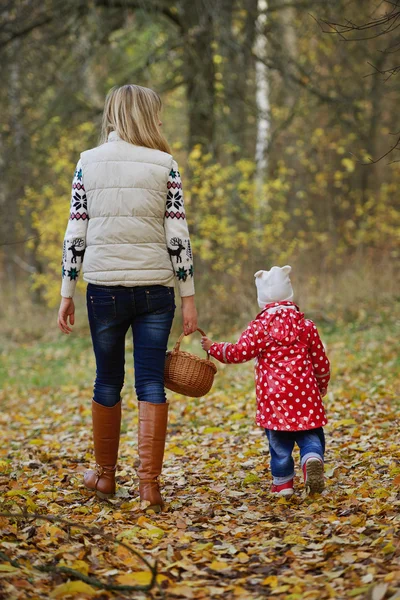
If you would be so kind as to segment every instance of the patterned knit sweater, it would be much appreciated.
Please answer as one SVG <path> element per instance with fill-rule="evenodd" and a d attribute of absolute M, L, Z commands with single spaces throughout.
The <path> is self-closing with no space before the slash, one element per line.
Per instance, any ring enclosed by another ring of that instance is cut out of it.
<path fill-rule="evenodd" d="M 169 174 L 167 185 L 164 225 L 167 246 L 181 297 L 194 295 L 194 281 L 193 260 L 189 234 L 185 211 L 181 179 L 177 164 L 174 160 L 172 168 Z M 78 277 L 81 269 L 86 245 L 86 236 L 89 217 L 87 210 L 87 201 L 84 184 L 81 160 L 79 160 L 73 178 L 69 220 L 64 239 L 62 262 L 62 277 L 61 296 L 73 298 Z"/>

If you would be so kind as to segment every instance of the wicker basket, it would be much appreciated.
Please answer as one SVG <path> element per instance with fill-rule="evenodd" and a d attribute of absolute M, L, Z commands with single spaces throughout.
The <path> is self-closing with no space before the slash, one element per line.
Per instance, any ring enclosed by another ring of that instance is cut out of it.
<path fill-rule="evenodd" d="M 172 351 L 167 352 L 164 373 L 164 383 L 166 388 L 180 394 L 191 397 L 199 397 L 203 396 L 209 392 L 213 384 L 214 377 L 217 371 L 215 364 L 208 358 L 209 354 L 207 352 L 207 359 L 203 359 L 188 352 L 180 351 L 180 345 L 185 334 L 182 333 Z M 207 335 L 200 329 L 196 329 L 204 336 Z"/>

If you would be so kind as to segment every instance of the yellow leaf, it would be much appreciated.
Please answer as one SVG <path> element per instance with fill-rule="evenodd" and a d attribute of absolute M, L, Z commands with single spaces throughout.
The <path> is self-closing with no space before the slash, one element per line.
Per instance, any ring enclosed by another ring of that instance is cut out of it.
<path fill-rule="evenodd" d="M 336 421 L 335 424 L 336 427 L 344 425 L 345 426 L 354 425 L 358 424 L 357 423 L 354 419 L 350 418 L 346 419 L 341 419 Z"/>
<path fill-rule="evenodd" d="M 298 535 L 292 534 L 293 535 L 288 534 L 290 535 L 285 536 L 284 541 L 285 543 L 299 545 L 307 545 L 307 541 L 302 537 Z"/>
<path fill-rule="evenodd" d="M 141 532 L 144 533 L 145 533 L 145 535 L 159 539 L 160 539 L 165 535 L 165 531 L 160 528 L 156 527 L 151 527 L 153 528 L 149 528 L 146 532 Z"/>
<path fill-rule="evenodd" d="M 20 496 L 25 497 L 29 496 L 28 492 L 27 492 L 23 490 L 14 489 L 7 492 L 6 492 L 5 496 L 11 497 L 16 496 Z"/>
<path fill-rule="evenodd" d="M 246 594 L 248 594 L 248 591 L 244 588 L 239 586 L 235 586 L 233 589 L 233 592 L 235 596 L 237 596 L 242 599 L 246 597 Z"/>
<path fill-rule="evenodd" d="M 183 449 L 176 446 L 171 447 L 173 448 L 169 448 L 169 451 L 176 455 L 181 456 L 185 455 L 187 453 Z"/>
<path fill-rule="evenodd" d="M 96 594 L 96 590 L 92 587 L 86 583 L 82 581 L 72 581 L 57 586 L 50 594 L 50 598 L 61 598 L 65 596 L 72 595 L 79 593 L 82 593 L 90 596 L 94 596 Z"/>
<path fill-rule="evenodd" d="M 225 570 L 230 568 L 228 564 L 228 563 L 221 561 L 213 561 L 209 566 L 210 569 L 217 571 Z"/>
<path fill-rule="evenodd" d="M 245 477 L 242 484 L 247 485 L 254 483 L 258 483 L 260 480 L 259 476 L 253 473 L 248 473 Z"/>
<path fill-rule="evenodd" d="M 127 573 L 120 575 L 116 578 L 117 582 L 122 585 L 129 585 L 133 586 L 142 585 L 149 585 L 151 581 L 152 577 L 152 573 L 149 571 L 139 571 L 137 572 Z M 164 581 L 170 581 L 168 577 L 159 573 L 156 578 L 157 583 L 161 584 Z"/>
<path fill-rule="evenodd" d="M 273 589 L 277 587 L 278 585 L 278 577 L 273 575 L 266 578 L 262 581 L 262 585 L 267 585 Z"/>
<path fill-rule="evenodd" d="M 239 561 L 241 563 L 247 563 L 249 560 L 249 556 L 245 553 L 243 552 L 239 552 L 236 557 Z"/>
<path fill-rule="evenodd" d="M 212 542 L 207 542 L 205 543 L 198 543 L 193 546 L 193 550 L 197 552 L 200 551 L 211 549 L 214 545 Z"/>
<path fill-rule="evenodd" d="M 76 560 L 71 564 L 71 568 L 87 576 L 89 572 L 89 565 L 85 562 L 81 560 Z"/>
<path fill-rule="evenodd" d="M 280 594 L 286 592 L 290 589 L 291 586 L 289 585 L 284 585 L 282 586 L 276 587 L 272 592 L 272 594 Z"/>
<path fill-rule="evenodd" d="M 388 543 L 382 550 L 384 554 L 390 554 L 396 551 L 396 547 L 391 543 Z"/>
<path fill-rule="evenodd" d="M 15 567 L 10 564 L 0 564 L 0 572 L 8 572 L 13 573 L 18 571 L 18 568 Z"/>

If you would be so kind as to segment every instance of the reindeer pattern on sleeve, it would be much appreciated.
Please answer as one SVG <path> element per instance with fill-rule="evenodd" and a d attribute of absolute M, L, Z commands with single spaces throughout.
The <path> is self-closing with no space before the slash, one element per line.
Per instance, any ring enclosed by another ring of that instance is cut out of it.
<path fill-rule="evenodd" d="M 169 176 L 167 186 L 168 187 L 166 204 L 165 219 L 164 223 L 168 250 L 181 295 L 186 296 L 194 294 L 194 284 L 193 279 L 194 275 L 193 260 L 188 228 L 185 211 L 181 178 L 177 164 L 174 160 Z"/>
<path fill-rule="evenodd" d="M 85 251 L 86 243 L 86 235 L 88 222 L 87 203 L 87 199 L 83 181 L 83 177 L 81 161 L 79 160 L 73 177 L 70 210 L 70 215 L 67 228 L 64 239 L 62 261 L 62 284 L 61 295 L 65 297 L 73 297 L 77 281 L 81 268 Z"/>

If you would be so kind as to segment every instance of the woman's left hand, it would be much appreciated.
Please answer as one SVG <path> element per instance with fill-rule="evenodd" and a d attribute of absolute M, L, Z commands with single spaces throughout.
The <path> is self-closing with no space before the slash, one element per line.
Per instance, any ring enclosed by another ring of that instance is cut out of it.
<path fill-rule="evenodd" d="M 197 330 L 197 311 L 196 309 L 194 296 L 184 297 L 181 299 L 182 303 L 182 315 L 184 334 L 188 335 L 192 333 Z"/>
<path fill-rule="evenodd" d="M 204 351 L 209 352 L 210 348 L 213 343 L 212 340 L 207 337 L 203 336 L 201 340 L 201 344 Z"/>
<path fill-rule="evenodd" d="M 71 328 L 68 324 L 68 317 L 69 319 L 69 323 L 72 327 L 75 322 L 75 309 L 74 302 L 72 298 L 65 298 L 63 297 L 61 301 L 60 307 L 58 315 L 58 325 L 60 329 L 63 333 L 68 334 L 72 332 Z"/>

